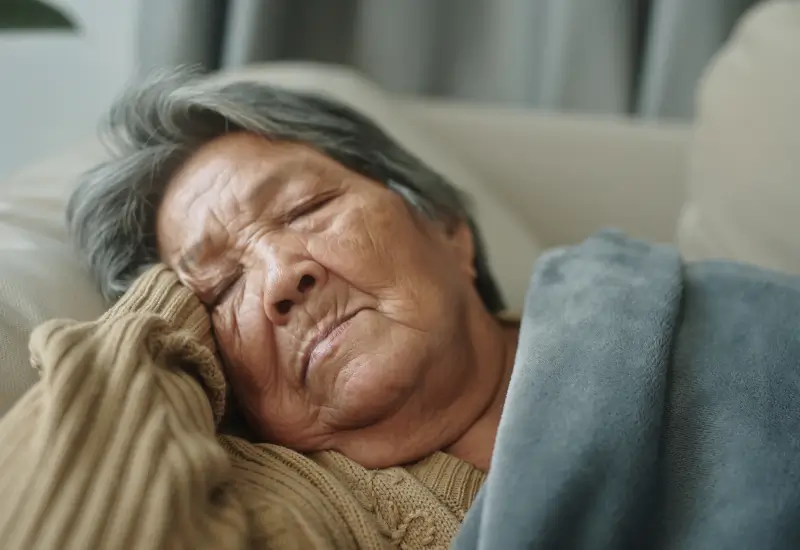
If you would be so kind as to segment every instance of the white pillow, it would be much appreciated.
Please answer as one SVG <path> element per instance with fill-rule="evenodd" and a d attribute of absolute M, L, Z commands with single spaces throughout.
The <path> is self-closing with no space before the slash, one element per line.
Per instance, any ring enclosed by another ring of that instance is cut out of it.
<path fill-rule="evenodd" d="M 86 320 L 97 317 L 103 310 L 102 300 L 80 267 L 67 239 L 63 219 L 66 201 L 78 176 L 85 170 L 101 161 L 106 156 L 99 143 L 94 139 L 58 156 L 42 162 L 0 184 L 0 416 L 35 380 L 35 373 L 28 366 L 27 340 L 31 329 L 47 318 L 64 317 Z M 448 152 L 446 148 L 398 114 L 389 98 L 375 86 L 349 70 L 313 65 L 295 65 L 257 66 L 215 77 L 227 80 L 261 80 L 295 89 L 318 90 L 350 104 L 371 117 L 408 148 L 474 197 L 480 226 L 484 231 L 494 270 L 511 307 L 521 306 L 531 265 L 540 249 L 529 228 L 491 192 L 491 187 L 475 177 L 470 169 Z"/>
<path fill-rule="evenodd" d="M 708 69 L 699 89 L 697 118 L 691 154 L 689 199 L 682 213 L 678 229 L 678 242 L 683 255 L 690 259 L 722 258 L 756 264 L 768 268 L 800 274 L 800 2 L 790 1 L 764 2 L 747 14 L 740 23 L 733 36 Z"/>

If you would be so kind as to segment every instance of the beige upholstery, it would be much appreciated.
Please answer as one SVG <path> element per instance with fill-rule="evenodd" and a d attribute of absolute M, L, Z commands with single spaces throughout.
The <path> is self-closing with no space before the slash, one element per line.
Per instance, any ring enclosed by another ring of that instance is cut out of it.
<path fill-rule="evenodd" d="M 37 379 L 37 373 L 28 364 L 27 342 L 32 327 L 52 317 L 68 317 L 84 320 L 95 318 L 103 309 L 103 302 L 94 287 L 84 275 L 67 240 L 63 225 L 64 198 L 68 192 L 68 183 L 77 172 L 104 155 L 98 146 L 92 145 L 88 147 L 78 147 L 37 165 L 0 184 L 0 416 Z"/>
<path fill-rule="evenodd" d="M 689 128 L 682 125 L 640 123 L 626 119 L 567 116 L 509 109 L 477 108 L 473 106 L 412 102 L 407 105 L 410 113 L 440 139 L 461 153 L 462 157 L 488 185 L 528 222 L 544 247 L 572 243 L 603 227 L 614 226 L 638 237 L 661 242 L 673 242 L 678 217 L 686 194 L 685 183 Z"/>
<path fill-rule="evenodd" d="M 707 72 L 699 94 L 698 120 L 694 133 L 689 178 L 690 197 L 680 223 L 679 241 L 683 252 L 689 258 L 725 258 L 755 263 L 775 269 L 800 273 L 800 125 L 800 1 L 784 0 L 760 5 L 739 26 L 730 42 L 718 56 Z"/>

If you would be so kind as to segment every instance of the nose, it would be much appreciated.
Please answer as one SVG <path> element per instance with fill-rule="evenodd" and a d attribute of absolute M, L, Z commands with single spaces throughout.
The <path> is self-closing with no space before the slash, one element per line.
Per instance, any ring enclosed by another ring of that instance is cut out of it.
<path fill-rule="evenodd" d="M 311 295 L 325 284 L 327 277 L 325 268 L 312 259 L 299 254 L 272 249 L 267 258 L 266 270 L 267 274 L 264 295 L 264 305 L 267 316 L 273 324 L 281 325 L 287 323 L 291 316 L 293 309 L 309 300 Z"/>

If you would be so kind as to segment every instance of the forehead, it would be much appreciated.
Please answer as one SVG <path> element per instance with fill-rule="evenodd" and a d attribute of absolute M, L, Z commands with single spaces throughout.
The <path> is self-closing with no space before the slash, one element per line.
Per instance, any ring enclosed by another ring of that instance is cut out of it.
<path fill-rule="evenodd" d="M 289 142 L 273 142 L 248 133 L 234 133 L 217 138 L 199 148 L 176 172 L 170 180 L 158 209 L 156 228 L 159 250 L 162 256 L 179 253 L 183 243 L 196 232 L 196 226 L 209 223 L 207 216 L 209 207 L 218 205 L 228 197 L 234 196 L 239 204 L 245 204 L 261 195 L 275 193 L 281 183 L 300 171 L 315 171 L 338 167 L 337 163 L 308 146 Z"/>
<path fill-rule="evenodd" d="M 236 133 L 219 137 L 204 145 L 190 157 L 172 177 L 167 186 L 163 202 L 169 203 L 195 199 L 210 188 L 223 184 L 227 186 L 232 184 L 236 193 L 246 193 L 251 188 L 260 184 L 265 177 L 276 181 L 280 176 L 287 176 L 298 170 L 309 166 L 333 163 L 326 156 L 305 145 L 287 142 L 273 142 L 252 134 Z"/>

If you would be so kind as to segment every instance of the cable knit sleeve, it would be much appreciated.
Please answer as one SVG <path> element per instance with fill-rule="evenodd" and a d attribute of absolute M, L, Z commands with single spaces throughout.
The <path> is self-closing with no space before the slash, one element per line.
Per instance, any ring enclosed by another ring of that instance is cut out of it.
<path fill-rule="evenodd" d="M 97 322 L 51 321 L 37 328 L 31 338 L 31 360 L 41 371 L 41 380 L 0 422 L 0 548 L 5 550 L 92 549 L 237 549 L 247 547 L 248 525 L 244 508 L 230 488 L 231 464 L 215 436 L 215 424 L 224 409 L 224 383 L 215 358 L 208 317 L 200 303 L 161 265 L 147 272 L 120 302 Z"/>

